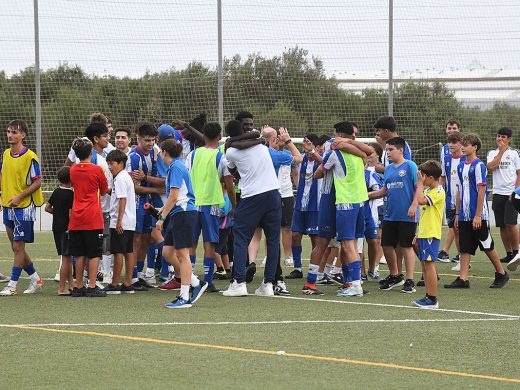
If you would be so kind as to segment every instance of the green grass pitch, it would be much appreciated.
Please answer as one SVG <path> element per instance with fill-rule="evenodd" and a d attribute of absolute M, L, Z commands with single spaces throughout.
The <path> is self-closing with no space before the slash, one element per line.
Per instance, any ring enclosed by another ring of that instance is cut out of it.
<path fill-rule="evenodd" d="M 193 387 L 266 389 L 271 388 L 297 389 L 308 388 L 438 388 L 520 388 L 519 340 L 520 290 L 520 273 L 512 274 L 509 284 L 502 290 L 489 289 L 493 276 L 492 266 L 482 253 L 478 253 L 473 262 L 470 291 L 439 290 L 441 310 L 423 310 L 411 307 L 411 300 L 424 295 L 424 287 L 410 295 L 397 291 L 381 292 L 373 282 L 363 284 L 370 294 L 361 298 L 344 299 L 335 297 L 336 286 L 320 287 L 326 294 L 318 299 L 301 295 L 302 281 L 287 281 L 293 299 L 259 297 L 225 298 L 217 294 L 206 294 L 189 310 L 168 310 L 162 305 L 175 298 L 176 292 L 153 291 L 99 299 L 58 297 L 57 284 L 49 279 L 42 291 L 30 296 L 19 295 L 0 299 L 0 340 L 2 352 L 0 388 L 182 388 Z M 37 233 L 35 243 L 27 248 L 43 278 L 52 278 L 57 270 L 58 262 L 51 233 Z M 0 272 L 10 274 L 12 256 L 4 234 L 0 239 Z M 450 264 L 438 263 L 441 284 L 457 277 Z M 259 267 L 254 282 L 247 286 L 251 295 L 260 282 L 263 268 Z M 309 241 L 305 239 L 304 258 L 309 256 Z M 20 281 L 19 290 L 25 289 L 28 279 Z M 226 282 L 216 281 L 217 287 L 225 288 Z M 501 254 L 502 248 L 495 230 L 495 237 Z M 386 276 L 386 266 L 381 266 L 382 273 Z"/>

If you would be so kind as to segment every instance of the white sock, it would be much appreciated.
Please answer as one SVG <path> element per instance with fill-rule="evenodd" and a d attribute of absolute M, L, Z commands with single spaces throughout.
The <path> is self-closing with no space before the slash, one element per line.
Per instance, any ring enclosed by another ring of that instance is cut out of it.
<path fill-rule="evenodd" d="M 324 274 L 329 275 L 332 269 L 332 265 L 330 264 L 326 264 L 324 270 Z"/>
<path fill-rule="evenodd" d="M 147 268 L 146 273 L 145 272 L 146 277 L 151 277 L 155 276 L 155 269 L 151 268 Z"/>
<path fill-rule="evenodd" d="M 189 292 L 190 286 L 188 285 L 181 285 L 180 296 L 182 299 L 187 300 L 189 299 Z"/>
<path fill-rule="evenodd" d="M 138 282 L 139 279 L 137 278 L 133 278 L 131 282 L 132 284 Z"/>
<path fill-rule="evenodd" d="M 16 289 L 16 288 L 18 281 L 16 281 L 10 280 L 7 285 L 7 286 L 12 288 L 15 289 Z"/>
<path fill-rule="evenodd" d="M 200 285 L 200 282 L 197 276 L 192 273 L 191 276 L 191 286 L 196 287 Z"/>
<path fill-rule="evenodd" d="M 103 272 L 106 274 L 110 274 L 111 272 L 111 267 L 113 256 L 111 255 L 103 255 L 102 258 L 103 268 Z"/>
<path fill-rule="evenodd" d="M 317 275 L 319 276 L 317 278 L 318 280 L 323 278 L 324 277 L 324 273 L 317 272 L 319 273 Z"/>
<path fill-rule="evenodd" d="M 361 284 L 361 281 L 359 280 L 355 280 L 357 281 L 352 281 L 352 286 L 357 286 L 355 287 L 359 286 L 360 288 Z"/>
<path fill-rule="evenodd" d="M 171 265 L 169 265 L 168 268 L 168 272 L 172 272 L 173 274 L 174 270 L 174 267 Z"/>
<path fill-rule="evenodd" d="M 332 273 L 335 274 L 342 272 L 342 269 L 335 266 L 332 269 Z"/>
<path fill-rule="evenodd" d="M 145 277 L 145 273 L 141 272 L 138 272 L 138 279 L 143 279 Z"/>
<path fill-rule="evenodd" d="M 29 278 L 32 283 L 37 283 L 40 278 L 40 277 L 37 272 L 34 272 L 33 274 L 29 276 Z"/>

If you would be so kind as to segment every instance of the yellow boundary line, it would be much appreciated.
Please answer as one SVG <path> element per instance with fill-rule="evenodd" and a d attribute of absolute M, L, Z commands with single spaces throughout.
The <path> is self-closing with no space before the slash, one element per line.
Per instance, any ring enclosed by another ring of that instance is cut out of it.
<path fill-rule="evenodd" d="M 54 333 L 84 335 L 102 337 L 130 341 L 179 346 L 212 349 L 274 356 L 279 356 L 278 352 L 274 351 L 227 346 L 202 343 L 187 342 L 121 335 L 117 334 L 86 331 L 80 331 L 28 326 L 13 325 L 5 327 L 18 329 L 31 330 L 36 330 Z M 470 378 L 512 383 L 520 383 L 520 379 L 501 377 L 460 372 L 408 366 L 390 363 L 376 362 L 352 359 L 321 356 L 284 352 L 286 353 L 280 354 L 286 357 L 318 361 L 324 361 L 366 366 L 394 369 L 426 373 Z"/>

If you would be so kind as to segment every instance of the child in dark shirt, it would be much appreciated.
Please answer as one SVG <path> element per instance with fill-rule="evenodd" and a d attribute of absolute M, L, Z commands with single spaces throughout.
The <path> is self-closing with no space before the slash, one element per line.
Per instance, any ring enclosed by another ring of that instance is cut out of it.
<path fill-rule="evenodd" d="M 72 185 L 70 181 L 70 167 L 64 166 L 58 170 L 57 177 L 60 183 L 59 187 L 55 189 L 45 206 L 45 211 L 53 215 L 52 229 L 57 252 L 61 256 L 60 269 L 60 277 L 58 295 L 69 295 L 73 285 L 72 260 L 69 246 L 68 229 L 70 214 L 72 208 L 74 196 Z M 66 288 L 66 281 L 69 285 L 69 289 Z"/>

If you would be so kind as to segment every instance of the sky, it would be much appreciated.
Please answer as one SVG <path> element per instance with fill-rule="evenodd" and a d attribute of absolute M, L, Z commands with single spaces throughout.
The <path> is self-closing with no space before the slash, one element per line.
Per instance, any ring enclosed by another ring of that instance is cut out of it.
<path fill-rule="evenodd" d="M 158 72 L 173 68 L 182 69 L 194 59 L 214 68 L 217 64 L 217 0 L 39 0 L 41 68 L 46 69 L 62 64 L 77 65 L 91 74 L 138 77 L 146 72 Z M 258 53 L 267 56 L 277 55 L 289 48 L 300 46 L 323 61 L 326 73 L 341 78 L 386 78 L 388 63 L 388 0 L 295 0 L 291 1 L 269 0 L 223 0 L 223 52 L 225 57 Z M 520 0 L 439 0 L 428 2 L 416 0 L 394 0 L 394 77 L 451 77 L 520 75 Z M 0 0 L 0 69 L 10 75 L 34 63 L 33 0 Z M 520 94 L 519 89 L 508 94 Z"/>

